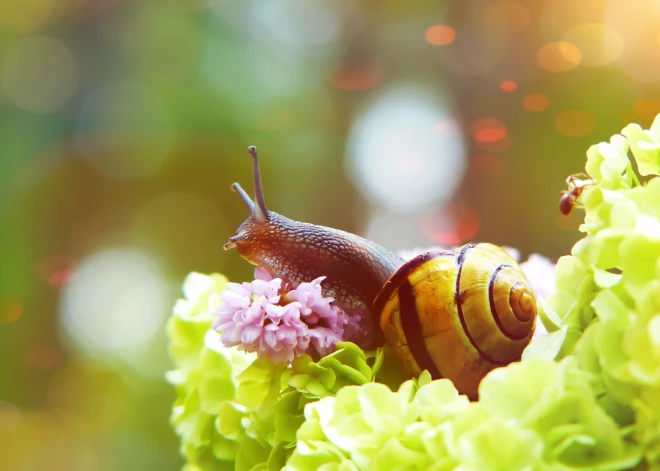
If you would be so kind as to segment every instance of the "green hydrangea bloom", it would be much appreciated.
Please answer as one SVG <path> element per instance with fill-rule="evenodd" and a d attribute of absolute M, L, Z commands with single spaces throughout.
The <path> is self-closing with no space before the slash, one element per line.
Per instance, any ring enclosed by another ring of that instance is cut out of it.
<path fill-rule="evenodd" d="M 218 296 L 225 288 L 227 280 L 223 275 L 213 274 L 209 276 L 198 273 L 190 273 L 183 284 L 184 299 L 177 300 L 173 309 L 173 314 L 168 321 L 167 328 L 170 355 L 178 368 L 187 370 L 195 366 L 204 344 L 204 338 L 212 321 L 211 312 L 219 305 L 220 301 Z"/>
<path fill-rule="evenodd" d="M 287 463 L 287 470 L 309 470 L 311 465 L 346 465 L 347 461 L 360 470 L 395 469 L 525 470 L 532 469 L 574 470 L 581 469 L 627 469 L 636 465 L 641 458 L 638 446 L 598 402 L 592 375 L 580 369 L 577 360 L 571 356 L 560 363 L 538 359 L 498 369 L 487 375 L 480 387 L 480 401 L 474 404 L 458 393 L 449 380 L 405 382 L 397 392 L 377 383 L 342 388 L 337 394 L 309 404 L 305 410 L 306 421 L 298 431 L 297 449 Z"/>
<path fill-rule="evenodd" d="M 643 130 L 637 125 L 630 125 L 608 142 L 592 146 L 587 153 L 586 171 L 593 180 L 580 197 L 585 209 L 585 222 L 580 228 L 587 235 L 574 246 L 571 256 L 560 258 L 556 272 L 557 291 L 543 306 L 547 312 L 545 317 L 553 319 L 552 327 L 566 329 L 567 333 L 558 356 L 575 355 L 582 369 L 593 374 L 603 407 L 619 426 L 631 433 L 643 447 L 648 464 L 660 465 L 658 451 L 658 428 L 660 424 L 660 409 L 652 398 L 656 397 L 660 383 L 660 344 L 656 317 L 660 316 L 660 180 L 660 119 L 656 118 L 650 130 Z M 633 161 L 640 174 L 648 178 L 642 183 L 633 170 Z M 632 152 L 632 161 L 627 155 Z"/>
<path fill-rule="evenodd" d="M 424 444 L 425 433 L 431 431 L 431 427 L 420 427 L 418 422 L 421 406 L 413 401 L 418 387 L 414 381 L 406 381 L 396 393 L 380 383 L 368 383 L 361 386 L 350 386 L 340 389 L 336 396 L 329 396 L 308 405 L 305 410 L 306 421 L 298 432 L 298 442 L 296 450 L 289 460 L 285 469 L 292 470 L 312 469 L 309 464 L 329 466 L 343 466 L 350 469 L 431 469 L 433 461 Z M 432 437 L 427 437 L 429 443 L 433 443 Z M 452 389 L 451 383 L 443 381 Z"/>

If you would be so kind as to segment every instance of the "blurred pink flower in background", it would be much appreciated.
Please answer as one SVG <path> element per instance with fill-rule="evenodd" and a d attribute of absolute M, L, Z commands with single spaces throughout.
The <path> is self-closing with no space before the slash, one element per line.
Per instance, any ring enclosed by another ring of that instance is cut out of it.
<path fill-rule="evenodd" d="M 546 299 L 555 292 L 555 264 L 549 259 L 538 254 L 531 254 L 527 261 L 520 263 L 521 268 L 525 274 L 536 294 Z"/>
<path fill-rule="evenodd" d="M 217 317 L 213 324 L 213 329 L 221 332 L 221 341 L 226 346 L 236 346 L 248 352 L 255 352 L 261 357 L 268 357 L 275 363 L 292 361 L 296 357 L 309 352 L 310 348 L 321 356 L 331 353 L 336 343 L 341 340 L 344 333 L 344 325 L 348 323 L 346 313 L 332 303 L 334 298 L 322 296 L 321 283 L 325 277 L 320 277 L 310 282 L 302 283 L 295 289 L 288 291 L 288 286 L 283 284 L 281 279 L 273 277 L 262 268 L 255 268 L 255 280 L 248 283 L 227 283 L 227 289 L 220 296 L 224 304 L 214 313 Z"/>
<path fill-rule="evenodd" d="M 549 259 L 538 254 L 531 254 L 527 261 L 520 263 L 520 266 L 528 279 L 536 295 L 546 299 L 554 293 L 556 289 L 555 280 L 555 264 Z M 537 319 L 535 331 L 533 335 L 533 339 L 548 333 L 540 319 Z"/>

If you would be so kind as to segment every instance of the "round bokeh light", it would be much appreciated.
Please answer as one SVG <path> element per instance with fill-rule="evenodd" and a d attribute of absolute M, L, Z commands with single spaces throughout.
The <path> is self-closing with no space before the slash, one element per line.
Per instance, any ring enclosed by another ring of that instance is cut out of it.
<path fill-rule="evenodd" d="M 155 261 L 144 253 L 133 249 L 109 249 L 90 255 L 81 262 L 75 276 L 63 291 L 60 308 L 60 320 L 66 344 L 83 355 L 100 362 L 112 364 L 119 362 L 129 364 L 139 369 L 143 366 L 148 370 L 153 367 L 143 363 L 143 358 L 155 336 L 159 335 L 168 312 L 167 284 Z"/>
<path fill-rule="evenodd" d="M 356 186 L 366 198 L 371 198 L 376 203 L 398 211 L 417 212 L 430 205 L 449 199 L 460 181 L 465 169 L 464 144 L 460 133 L 441 133 L 436 130 L 437 125 L 450 117 L 446 103 L 434 95 L 419 88 L 396 86 L 385 90 L 370 103 L 353 124 L 347 143 L 348 171 Z"/>

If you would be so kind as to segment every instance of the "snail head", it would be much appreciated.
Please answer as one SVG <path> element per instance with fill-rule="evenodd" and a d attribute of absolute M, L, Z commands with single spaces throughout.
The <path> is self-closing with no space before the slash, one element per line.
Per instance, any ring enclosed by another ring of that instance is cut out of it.
<path fill-rule="evenodd" d="M 254 202 L 239 183 L 233 183 L 231 187 L 234 192 L 238 194 L 241 199 L 250 211 L 250 215 L 238 228 L 235 235 L 229 238 L 228 242 L 224 245 L 225 250 L 236 248 L 241 256 L 253 264 L 258 264 L 260 256 L 272 235 L 273 231 L 271 220 L 275 213 L 269 212 L 266 207 L 256 146 L 249 146 L 248 151 L 252 159 L 254 190 Z"/>

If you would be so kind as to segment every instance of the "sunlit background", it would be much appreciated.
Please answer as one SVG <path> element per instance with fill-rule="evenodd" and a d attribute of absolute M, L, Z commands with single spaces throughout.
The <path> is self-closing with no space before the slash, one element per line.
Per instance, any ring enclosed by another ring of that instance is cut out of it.
<path fill-rule="evenodd" d="M 647 127 L 660 108 L 660 0 L 457 0 L 453 1 L 157 0 L 0 0 L 0 468 L 8 470 L 176 470 L 182 464 L 168 420 L 173 394 L 163 377 L 169 366 L 164 325 L 188 271 L 223 272 L 236 281 L 249 279 L 252 267 L 221 247 L 248 212 L 229 186 L 234 180 L 252 188 L 247 145 L 259 147 L 268 206 L 288 217 L 356 232 L 396 250 L 481 240 L 519 248 L 524 258 L 535 251 L 556 260 L 578 239 L 579 214 L 560 217 L 557 204 L 566 176 L 583 170 L 585 149 L 635 121 Z"/>

